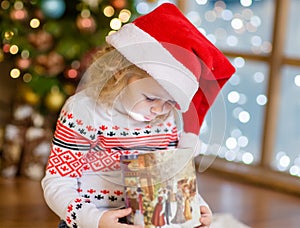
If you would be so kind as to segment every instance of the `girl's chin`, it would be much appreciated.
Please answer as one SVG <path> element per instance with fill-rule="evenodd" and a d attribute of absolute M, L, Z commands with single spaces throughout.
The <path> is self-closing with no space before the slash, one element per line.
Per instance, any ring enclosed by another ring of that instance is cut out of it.
<path fill-rule="evenodd" d="M 129 114 L 131 117 L 132 118 L 137 121 L 143 122 L 147 122 L 151 121 L 151 119 L 144 116 L 140 114 L 132 112 L 129 112 Z"/>

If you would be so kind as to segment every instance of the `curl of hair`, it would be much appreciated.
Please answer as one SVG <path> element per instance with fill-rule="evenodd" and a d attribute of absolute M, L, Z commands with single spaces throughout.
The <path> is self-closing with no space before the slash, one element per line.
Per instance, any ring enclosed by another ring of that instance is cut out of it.
<path fill-rule="evenodd" d="M 87 95 L 100 102 L 108 107 L 111 107 L 115 98 L 120 94 L 122 90 L 127 84 L 128 78 L 133 75 L 139 75 L 141 78 L 150 76 L 146 72 L 137 67 L 126 59 L 123 55 L 114 48 L 110 46 L 106 46 L 98 51 L 95 56 L 93 63 L 89 67 L 83 76 L 77 89 L 77 93 L 83 90 L 87 93 Z"/>

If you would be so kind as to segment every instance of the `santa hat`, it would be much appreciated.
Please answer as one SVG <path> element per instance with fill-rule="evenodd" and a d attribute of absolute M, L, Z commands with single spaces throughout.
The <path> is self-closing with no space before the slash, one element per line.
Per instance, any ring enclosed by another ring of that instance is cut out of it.
<path fill-rule="evenodd" d="M 107 36 L 106 41 L 115 48 L 132 63 L 144 70 L 160 83 L 169 93 L 174 99 L 183 113 L 184 131 L 198 135 L 202 123 L 206 113 L 212 104 L 222 87 L 235 71 L 234 67 L 230 63 L 227 59 L 215 46 L 202 35 L 199 31 L 180 11 L 176 6 L 170 3 L 166 3 L 161 5 L 148 14 L 142 16 L 136 19 L 131 23 L 125 25 L 117 32 Z"/>

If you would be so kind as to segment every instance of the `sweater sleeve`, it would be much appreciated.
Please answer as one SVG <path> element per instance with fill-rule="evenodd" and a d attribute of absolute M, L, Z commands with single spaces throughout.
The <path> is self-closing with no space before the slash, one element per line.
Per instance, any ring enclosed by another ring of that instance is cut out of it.
<path fill-rule="evenodd" d="M 82 171 L 88 168 L 84 162 L 84 157 L 93 142 L 95 132 L 94 132 L 92 127 L 85 129 L 81 124 L 82 115 L 79 111 L 82 107 L 78 98 L 72 97 L 66 102 L 63 108 L 58 119 L 52 145 L 45 176 L 42 180 L 42 186 L 46 202 L 53 211 L 71 227 L 79 227 L 98 228 L 98 222 L 103 212 L 101 211 L 87 199 L 80 196 L 78 183 L 82 175 Z M 78 128 L 81 133 L 83 134 L 78 133 Z M 87 107 L 85 102 L 85 108 Z"/>
<path fill-rule="evenodd" d="M 56 175 L 52 175 L 47 173 L 42 181 L 42 187 L 44 191 L 44 195 L 46 202 L 51 209 L 52 210 L 71 227 L 76 227 L 97 228 L 99 219 L 104 211 L 97 209 L 95 205 L 90 203 L 86 198 L 80 197 L 77 191 L 77 179 L 70 177 L 61 177 Z"/>
<path fill-rule="evenodd" d="M 178 148 L 191 148 L 193 151 L 194 158 L 195 157 L 199 155 L 200 155 L 202 147 L 202 141 L 201 141 L 199 136 L 192 133 L 181 132 L 179 139 Z"/>

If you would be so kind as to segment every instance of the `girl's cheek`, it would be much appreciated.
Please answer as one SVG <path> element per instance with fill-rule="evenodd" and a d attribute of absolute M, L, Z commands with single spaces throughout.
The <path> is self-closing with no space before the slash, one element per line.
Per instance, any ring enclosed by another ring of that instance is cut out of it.
<path fill-rule="evenodd" d="M 141 114 L 143 113 L 148 109 L 149 109 L 148 105 L 146 104 L 144 103 L 146 102 L 141 102 L 137 103 L 137 104 L 133 106 L 131 111 Z"/>
<path fill-rule="evenodd" d="M 172 105 L 170 103 L 166 102 L 164 106 L 164 108 L 165 114 L 169 113 L 171 111 L 172 107 Z"/>

